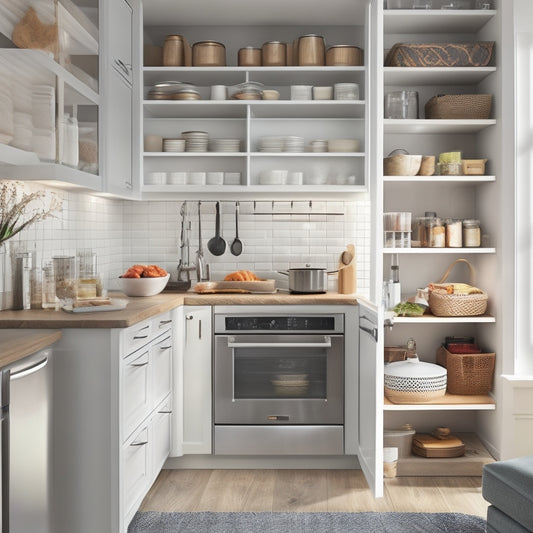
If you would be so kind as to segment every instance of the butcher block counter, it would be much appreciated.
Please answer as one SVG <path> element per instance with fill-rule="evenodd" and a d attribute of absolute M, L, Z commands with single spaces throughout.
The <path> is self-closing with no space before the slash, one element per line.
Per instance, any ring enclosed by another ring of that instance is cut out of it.
<path fill-rule="evenodd" d="M 26 331 L 14 330 L 0 331 L 0 368 L 4 367 L 51 345 L 61 338 L 61 331 L 47 329 L 43 330 L 38 330 Z"/>
<path fill-rule="evenodd" d="M 123 328 L 131 326 L 143 320 L 183 305 L 204 305 L 208 306 L 221 305 L 357 305 L 356 295 L 347 295 L 330 292 L 323 294 L 292 294 L 280 292 L 273 294 L 198 294 L 194 292 L 178 293 L 165 292 L 151 297 L 127 297 L 120 293 L 111 293 L 111 298 L 124 298 L 129 302 L 124 310 L 75 313 L 63 311 L 45 310 L 0 311 L 0 329 L 17 329 L 26 328 L 33 329 L 52 328 L 56 329 L 71 328 Z M 4 338 L 4 333 L 0 331 L 0 340 Z"/>

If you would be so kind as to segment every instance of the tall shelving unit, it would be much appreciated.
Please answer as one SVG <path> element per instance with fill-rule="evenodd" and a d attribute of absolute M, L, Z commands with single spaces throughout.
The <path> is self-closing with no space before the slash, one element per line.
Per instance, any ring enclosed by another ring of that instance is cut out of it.
<path fill-rule="evenodd" d="M 397 148 L 403 148 L 412 154 L 435 155 L 448 151 L 462 151 L 465 159 L 489 158 L 485 176 L 382 176 L 383 192 L 382 212 L 409 211 L 414 216 L 423 216 L 425 211 L 436 211 L 438 216 L 463 219 L 480 218 L 485 237 L 481 248 L 381 248 L 384 277 L 386 280 L 394 253 L 399 259 L 403 298 L 414 295 L 417 288 L 439 280 L 448 266 L 457 258 L 466 258 L 478 272 L 477 285 L 489 291 L 489 307 L 486 315 L 478 317 L 446 317 L 394 318 L 394 327 L 385 330 L 385 345 L 402 345 L 411 337 L 415 337 L 420 360 L 435 363 L 437 348 L 447 335 L 472 335 L 485 350 L 496 351 L 497 367 L 501 367 L 501 348 L 497 339 L 499 296 L 491 277 L 499 260 L 499 230 L 496 222 L 501 154 L 498 143 L 501 90 L 499 80 L 498 60 L 495 56 L 488 67 L 437 67 L 425 68 L 383 67 L 383 95 L 394 90 L 414 90 L 419 92 L 419 119 L 407 120 L 383 119 L 383 156 Z M 385 51 L 398 42 L 453 42 L 476 41 L 499 41 L 499 19 L 497 10 L 391 10 L 383 9 L 383 43 Z M 454 432 L 475 432 L 490 447 L 490 433 L 484 431 L 496 408 L 495 392 L 481 396 L 460 396 L 447 394 L 442 400 L 428 404 L 398 405 L 384 400 L 384 427 L 393 429 L 410 422 L 418 432 L 429 432 L 438 425 L 449 425 Z M 424 118 L 424 104 L 432 95 L 447 94 L 493 93 L 493 117 L 486 120 L 429 120 Z M 427 460 L 411 456 L 399 468 L 399 473 L 412 474 L 412 467 L 422 475 L 459 475 L 450 461 L 441 461 L 438 467 L 426 468 Z M 449 280 L 469 282 L 469 272 L 457 266 Z M 476 453 L 490 462 L 490 454 L 474 435 Z M 461 471 L 466 475 L 473 475 L 467 460 Z M 481 460 L 474 469 L 480 476 Z"/>

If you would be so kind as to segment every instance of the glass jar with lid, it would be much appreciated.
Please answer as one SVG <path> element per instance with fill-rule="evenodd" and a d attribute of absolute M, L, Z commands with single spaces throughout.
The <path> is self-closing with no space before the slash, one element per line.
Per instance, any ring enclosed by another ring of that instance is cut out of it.
<path fill-rule="evenodd" d="M 481 243 L 481 235 L 480 224 L 479 220 L 475 219 L 466 219 L 462 221 L 463 227 L 463 247 L 480 247 Z"/>
<path fill-rule="evenodd" d="M 428 221 L 428 225 L 429 247 L 434 248 L 438 248 L 445 247 L 445 227 L 441 218 L 439 217 L 430 217 Z"/>
<path fill-rule="evenodd" d="M 454 248 L 458 248 L 462 247 L 462 221 L 455 219 L 446 219 L 445 223 L 446 227 L 446 247 Z"/>

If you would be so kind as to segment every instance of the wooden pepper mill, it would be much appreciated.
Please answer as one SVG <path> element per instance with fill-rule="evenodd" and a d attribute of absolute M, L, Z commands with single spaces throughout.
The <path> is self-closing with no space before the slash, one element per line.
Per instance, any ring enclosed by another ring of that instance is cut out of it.
<path fill-rule="evenodd" d="M 338 293 L 343 294 L 352 294 L 356 292 L 357 288 L 357 278 L 356 267 L 355 246 L 352 244 L 348 244 L 346 250 L 342 252 L 339 262 L 338 283 Z"/>

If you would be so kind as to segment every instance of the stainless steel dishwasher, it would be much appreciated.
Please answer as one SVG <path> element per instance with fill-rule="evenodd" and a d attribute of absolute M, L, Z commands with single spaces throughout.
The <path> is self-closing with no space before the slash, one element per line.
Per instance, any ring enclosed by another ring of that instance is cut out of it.
<path fill-rule="evenodd" d="M 51 449 L 50 440 L 51 349 L 45 349 L 29 356 L 7 367 L 3 374 L 9 373 L 9 380 L 2 383 L 9 391 L 8 405 L 8 425 L 2 422 L 2 433 L 10 436 L 2 444 L 2 465 L 9 473 L 9 485 L 2 487 L 6 492 L 2 505 L 3 525 L 2 533 L 49 533 L 51 529 L 49 506 Z"/>

